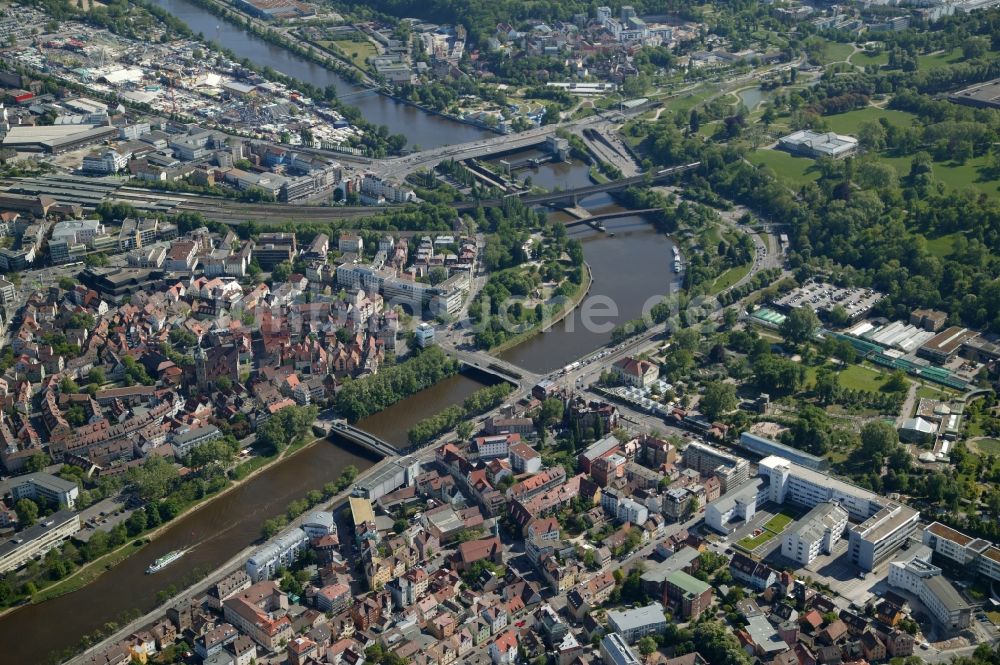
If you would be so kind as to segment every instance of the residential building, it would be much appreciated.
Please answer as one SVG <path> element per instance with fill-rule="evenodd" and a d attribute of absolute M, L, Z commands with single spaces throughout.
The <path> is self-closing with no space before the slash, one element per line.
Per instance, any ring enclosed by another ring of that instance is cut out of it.
<path fill-rule="evenodd" d="M 253 585 L 244 591 L 233 596 L 224 601 L 223 606 L 224 618 L 268 651 L 273 651 L 283 642 L 287 643 L 293 636 L 292 624 L 287 615 L 288 605 L 288 598 L 273 581 L 264 581 Z"/>
<path fill-rule="evenodd" d="M 848 523 L 848 512 L 833 502 L 826 502 L 815 505 L 811 510 L 783 535 L 781 554 L 803 566 L 810 564 L 820 553 L 831 554 L 834 546 L 840 539 Z"/>
<path fill-rule="evenodd" d="M 622 610 L 616 609 L 608 611 L 607 617 L 610 630 L 621 635 L 626 643 L 631 644 L 648 635 L 660 634 L 666 630 L 666 621 L 664 613 L 664 606 L 658 602 L 653 602 L 646 606 Z"/>
<path fill-rule="evenodd" d="M 683 452 L 682 459 L 685 466 L 696 470 L 703 475 L 714 475 L 720 478 L 721 492 L 725 493 L 745 483 L 750 478 L 750 466 L 748 461 L 717 448 L 696 442 L 690 442 Z"/>
<path fill-rule="evenodd" d="M 777 573 L 769 566 L 761 561 L 757 561 L 749 556 L 737 551 L 733 556 L 730 562 L 729 569 L 734 580 L 756 591 L 760 592 L 765 590 L 777 581 Z"/>
<path fill-rule="evenodd" d="M 687 620 L 695 620 L 706 610 L 710 607 L 712 600 L 712 587 L 707 583 L 700 580 L 681 570 L 677 570 L 668 575 L 665 581 L 663 598 L 664 603 L 675 608 L 675 615 Z"/>
<path fill-rule="evenodd" d="M 223 650 L 225 646 L 235 641 L 239 635 L 235 627 L 228 623 L 223 623 L 195 639 L 194 644 L 194 651 L 201 658 L 206 660 Z"/>
<path fill-rule="evenodd" d="M 212 424 L 189 429 L 174 435 L 171 440 L 171 446 L 177 458 L 182 458 L 196 448 L 211 441 L 221 438 L 222 434 L 220 430 Z"/>
<path fill-rule="evenodd" d="M 296 527 L 283 532 L 267 543 L 253 552 L 246 563 L 246 571 L 251 580 L 258 582 L 273 577 L 278 568 L 287 567 L 293 562 L 300 552 L 306 548 L 309 540 L 307 534 L 300 528 Z"/>
<path fill-rule="evenodd" d="M 36 502 L 45 502 L 64 507 L 70 510 L 75 510 L 75 502 L 79 495 L 79 488 L 77 483 L 43 472 L 36 472 L 14 478 L 11 482 L 10 490 L 14 503 L 25 497 Z"/>

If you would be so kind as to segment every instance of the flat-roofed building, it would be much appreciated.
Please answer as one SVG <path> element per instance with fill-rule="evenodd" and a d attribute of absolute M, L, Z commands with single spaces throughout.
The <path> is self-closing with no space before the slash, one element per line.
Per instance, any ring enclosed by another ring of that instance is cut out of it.
<path fill-rule="evenodd" d="M 905 505 L 888 501 L 888 505 L 860 524 L 851 527 L 849 537 L 849 553 L 852 562 L 863 570 L 870 571 L 894 553 L 913 533 L 919 520 L 919 512 Z"/>
<path fill-rule="evenodd" d="M 616 633 L 610 633 L 602 638 L 599 649 L 601 658 L 603 662 L 609 665 L 641 665 L 643 661 L 633 652 L 622 636 Z"/>
<path fill-rule="evenodd" d="M 18 532 L 0 545 L 0 573 L 16 570 L 32 559 L 43 556 L 50 550 L 78 532 L 81 527 L 80 516 L 76 513 L 65 510 L 61 510 L 43 519 L 38 523 Z"/>
<path fill-rule="evenodd" d="M 77 483 L 43 472 L 37 472 L 14 478 L 10 487 L 10 492 L 15 503 L 24 497 L 37 502 L 41 500 L 59 506 L 64 506 L 70 510 L 75 509 L 75 502 L 79 495 L 79 488 Z"/>
<path fill-rule="evenodd" d="M 850 528 L 849 550 L 852 561 L 864 570 L 870 570 L 894 552 L 914 532 L 919 516 L 918 511 L 827 474 L 803 467 L 777 456 L 771 456 L 759 461 L 759 475 L 769 480 L 768 498 L 778 504 L 789 502 L 809 509 L 823 502 L 836 502 L 849 513 L 850 518 L 860 523 Z"/>
<path fill-rule="evenodd" d="M 712 600 L 712 588 L 709 584 L 694 577 L 682 570 L 676 570 L 666 577 L 664 588 L 664 603 L 671 605 L 676 609 L 676 615 L 688 620 L 695 620 L 710 607 Z"/>
<path fill-rule="evenodd" d="M 978 332 L 957 326 L 952 326 L 939 333 L 926 342 L 918 349 L 917 354 L 922 357 L 937 363 L 945 363 L 955 354 L 956 354 L 965 342 L 978 336 Z"/>
<path fill-rule="evenodd" d="M 748 461 L 717 448 L 696 442 L 692 442 L 684 449 L 682 458 L 685 466 L 693 469 L 704 475 L 714 475 L 719 478 L 722 492 L 724 493 L 745 483 L 750 478 L 750 467 Z"/>
<path fill-rule="evenodd" d="M 972 606 L 966 602 L 950 582 L 943 577 L 941 569 L 928 562 L 930 554 L 925 548 L 925 553 L 917 552 L 907 560 L 892 562 L 889 567 L 888 582 L 890 586 L 906 590 L 917 596 L 939 623 L 948 631 L 957 631 L 970 627 L 972 620 Z"/>
<path fill-rule="evenodd" d="M 831 554 L 834 546 L 840 539 L 848 523 L 848 513 L 835 502 L 823 502 L 814 507 L 792 528 L 783 535 L 781 551 L 782 555 L 804 566 L 812 562 L 820 553 Z"/>
<path fill-rule="evenodd" d="M 827 157 L 838 159 L 850 155 L 857 151 L 858 142 L 856 138 L 831 132 L 819 133 L 808 130 L 800 130 L 779 139 L 777 146 L 792 153 L 816 158 Z"/>
<path fill-rule="evenodd" d="M 1000 79 L 994 79 L 986 82 L 977 84 L 958 91 L 948 96 L 948 100 L 954 103 L 970 106 L 977 108 L 1000 108 Z"/>
<path fill-rule="evenodd" d="M 307 547 L 309 539 L 305 531 L 296 527 L 285 531 L 252 553 L 246 564 L 246 571 L 251 580 L 258 582 L 272 577 L 279 568 L 290 566 L 301 551 Z"/>
<path fill-rule="evenodd" d="M 969 536 L 935 521 L 925 529 L 922 536 L 922 542 L 936 554 L 963 568 L 971 568 L 981 575 L 993 581 L 1000 581 L 1000 549 L 989 541 Z"/>
<path fill-rule="evenodd" d="M 611 630 L 621 635 L 625 642 L 630 644 L 648 635 L 660 634 L 666 630 L 666 622 L 663 605 L 657 601 L 645 606 L 623 610 L 616 609 L 608 611 L 607 616 L 609 626 Z"/>
<path fill-rule="evenodd" d="M 819 471 L 826 471 L 829 467 L 829 462 L 825 459 L 772 440 L 744 431 L 740 436 L 740 446 L 762 457 L 776 455 L 787 459 L 799 465 Z"/>

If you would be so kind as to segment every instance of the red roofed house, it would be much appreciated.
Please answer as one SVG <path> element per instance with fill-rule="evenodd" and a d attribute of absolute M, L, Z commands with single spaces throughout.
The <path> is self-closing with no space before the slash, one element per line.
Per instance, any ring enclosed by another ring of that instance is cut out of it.
<path fill-rule="evenodd" d="M 613 370 L 618 377 L 627 385 L 641 387 L 647 387 L 653 383 L 658 377 L 659 371 L 658 367 L 654 364 L 644 360 L 640 360 L 632 357 L 627 357 L 613 364 Z"/>
<path fill-rule="evenodd" d="M 512 665 L 516 662 L 518 642 L 517 633 L 513 630 L 509 630 L 498 637 L 489 645 L 489 652 L 493 665 Z"/>
<path fill-rule="evenodd" d="M 502 546 L 498 537 L 492 537 L 483 539 L 468 541 L 460 544 L 453 558 L 456 569 L 460 571 L 467 570 L 478 561 L 487 559 L 495 563 L 502 563 Z"/>

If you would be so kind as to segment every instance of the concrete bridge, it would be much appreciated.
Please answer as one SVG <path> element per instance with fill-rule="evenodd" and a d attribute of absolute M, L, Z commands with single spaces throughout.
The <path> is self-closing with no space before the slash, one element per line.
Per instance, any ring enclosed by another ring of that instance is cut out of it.
<path fill-rule="evenodd" d="M 611 182 L 540 194 L 530 194 L 517 197 L 527 205 L 540 205 L 561 204 L 566 207 L 577 206 L 578 200 L 594 194 L 621 190 L 638 185 L 665 180 L 701 166 L 699 161 L 693 163 L 666 168 L 653 173 L 625 178 Z M 509 197 L 498 199 L 456 203 L 453 207 L 460 212 L 474 209 L 478 207 L 492 207 L 501 206 Z"/>
<path fill-rule="evenodd" d="M 341 420 L 335 420 L 330 429 L 330 434 L 336 434 L 355 444 L 381 455 L 386 458 L 396 457 L 400 455 L 400 451 L 385 441 L 371 434 L 357 428 Z"/>
<path fill-rule="evenodd" d="M 599 230 L 604 230 L 601 222 L 608 220 L 616 219 L 633 216 L 660 212 L 659 208 L 652 208 L 633 210 L 625 210 L 595 215 L 581 215 L 576 212 L 580 209 L 575 208 L 566 212 L 570 212 L 577 219 L 572 220 L 568 220 L 564 223 L 567 228 L 571 228 L 582 225 L 588 225 Z"/>

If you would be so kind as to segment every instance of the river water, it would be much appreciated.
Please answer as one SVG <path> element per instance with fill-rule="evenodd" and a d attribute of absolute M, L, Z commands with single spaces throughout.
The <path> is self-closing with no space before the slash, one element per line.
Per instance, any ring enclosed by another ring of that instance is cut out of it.
<path fill-rule="evenodd" d="M 289 503 L 337 478 L 348 464 L 364 471 L 378 459 L 344 442 L 324 440 L 273 466 L 227 494 L 211 501 L 200 509 L 173 522 L 147 547 L 78 591 L 40 604 L 25 606 L 0 618 L 0 644 L 4 650 L 0 660 L 5 665 L 36 665 L 46 661 L 46 655 L 77 644 L 82 635 L 89 634 L 125 612 L 137 609 L 143 614 L 156 607 L 158 592 L 172 586 L 179 589 L 191 582 L 192 570 L 209 571 L 219 566 L 259 539 L 263 521 L 283 513 Z M 406 444 L 406 431 L 420 419 L 461 401 L 484 384 L 463 375 L 455 375 L 359 423 L 364 429 L 394 444 Z M 151 576 L 144 573 L 150 562 L 171 550 L 194 547 L 178 562 Z"/>
<path fill-rule="evenodd" d="M 640 316 L 643 311 L 670 293 L 674 280 L 671 241 L 640 216 L 634 215 L 602 222 L 608 233 L 603 233 L 586 226 L 573 227 L 569 236 L 580 239 L 583 245 L 585 259 L 590 266 L 594 280 L 590 291 L 578 308 L 546 333 L 540 334 L 501 354 L 503 359 L 535 372 L 546 373 L 564 366 L 610 342 L 612 328 Z M 617 206 L 606 201 L 606 195 L 596 195 L 592 200 L 585 199 L 580 203 L 594 215 L 621 210 Z"/>
<path fill-rule="evenodd" d="M 425 112 L 349 82 L 327 69 L 257 37 L 238 26 L 186 0 L 156 0 L 157 4 L 186 23 L 195 33 L 199 33 L 231 50 L 238 56 L 247 58 L 258 66 L 268 66 L 284 74 L 320 87 L 333 85 L 345 103 L 359 108 L 366 120 L 376 125 L 386 125 L 391 133 L 405 134 L 412 143 L 424 149 L 496 136 L 492 132 Z"/>

